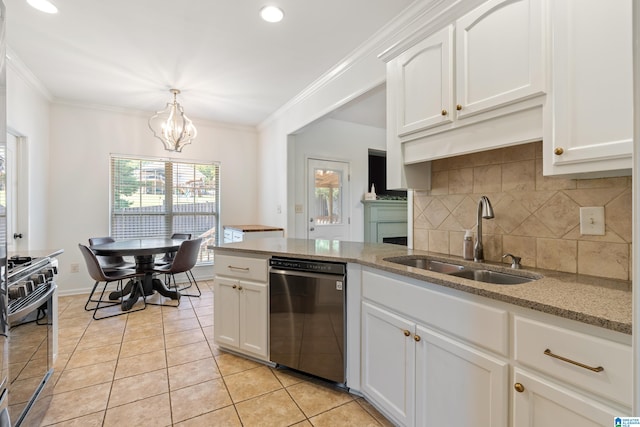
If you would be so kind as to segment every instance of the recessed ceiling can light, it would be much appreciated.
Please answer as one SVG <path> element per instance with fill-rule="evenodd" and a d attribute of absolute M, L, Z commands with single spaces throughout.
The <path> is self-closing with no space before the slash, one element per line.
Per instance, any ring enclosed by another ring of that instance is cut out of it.
<path fill-rule="evenodd" d="M 284 14 L 283 10 L 275 6 L 264 6 L 260 11 L 260 15 L 264 21 L 275 23 L 279 22 L 284 18 Z"/>
<path fill-rule="evenodd" d="M 27 0 L 27 3 L 36 9 L 43 12 L 51 14 L 54 14 L 58 12 L 58 10 L 56 6 L 47 0 Z"/>

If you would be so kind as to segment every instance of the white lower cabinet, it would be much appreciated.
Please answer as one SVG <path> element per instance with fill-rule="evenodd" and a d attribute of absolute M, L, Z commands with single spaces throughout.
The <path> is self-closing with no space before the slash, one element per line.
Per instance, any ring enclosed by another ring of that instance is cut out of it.
<path fill-rule="evenodd" d="M 508 403 L 508 363 L 429 329 L 399 315 L 369 302 L 362 302 L 362 392 L 388 416 L 401 425 L 412 426 L 438 426 L 449 425 L 454 419 L 457 426 L 474 426 L 499 427 L 507 425 Z"/>
<path fill-rule="evenodd" d="M 219 346 L 248 355 L 254 358 L 269 361 L 268 340 L 268 302 L 267 259 L 221 255 L 216 255 L 216 260 L 214 286 L 214 340 Z"/>
<path fill-rule="evenodd" d="M 612 426 L 614 417 L 626 415 L 615 409 L 605 405 L 567 388 L 553 381 L 546 380 L 532 373 L 515 368 L 514 374 L 513 411 L 514 427 L 572 426 L 590 427 L 601 426 Z"/>

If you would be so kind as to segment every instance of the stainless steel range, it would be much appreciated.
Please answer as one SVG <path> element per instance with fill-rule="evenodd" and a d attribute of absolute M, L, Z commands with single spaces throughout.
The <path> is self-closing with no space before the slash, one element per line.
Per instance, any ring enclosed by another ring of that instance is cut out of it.
<path fill-rule="evenodd" d="M 50 258 L 10 257 L 7 263 L 7 316 L 9 345 L 8 354 L 8 383 L 7 404 L 12 425 L 14 426 L 38 424 L 37 420 L 29 419 L 29 412 L 53 371 L 53 365 L 57 343 L 57 287 L 55 281 L 57 270 L 57 260 Z"/>

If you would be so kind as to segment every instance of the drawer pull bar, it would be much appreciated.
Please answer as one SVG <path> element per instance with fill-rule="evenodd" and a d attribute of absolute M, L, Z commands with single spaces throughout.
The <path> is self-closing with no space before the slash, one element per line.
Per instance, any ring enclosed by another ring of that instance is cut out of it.
<path fill-rule="evenodd" d="M 247 271 L 247 273 L 250 269 L 251 268 L 242 267 L 238 267 L 230 265 L 228 265 L 229 270 L 230 269 L 236 270 Z"/>
<path fill-rule="evenodd" d="M 546 349 L 544 352 L 545 355 L 552 357 L 571 364 L 587 369 L 594 372 L 599 372 L 604 371 L 604 368 L 600 366 L 596 367 L 589 366 L 572 360 L 552 353 L 550 349 Z"/>

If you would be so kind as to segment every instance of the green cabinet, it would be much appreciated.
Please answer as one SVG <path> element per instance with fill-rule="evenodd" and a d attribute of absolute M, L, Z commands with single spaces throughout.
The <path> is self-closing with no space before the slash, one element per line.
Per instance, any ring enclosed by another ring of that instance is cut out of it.
<path fill-rule="evenodd" d="M 363 200 L 364 208 L 364 242 L 383 243 L 385 238 L 390 239 L 407 238 L 407 200 Z"/>

